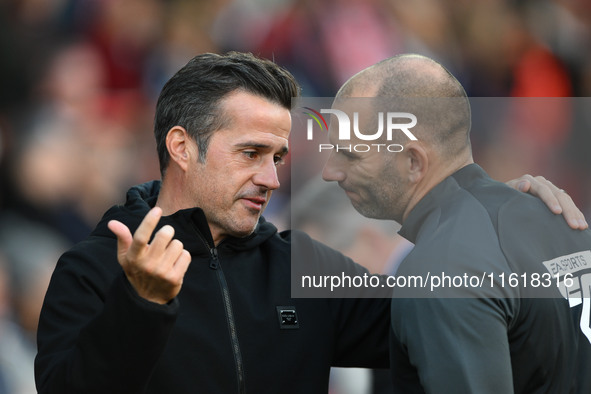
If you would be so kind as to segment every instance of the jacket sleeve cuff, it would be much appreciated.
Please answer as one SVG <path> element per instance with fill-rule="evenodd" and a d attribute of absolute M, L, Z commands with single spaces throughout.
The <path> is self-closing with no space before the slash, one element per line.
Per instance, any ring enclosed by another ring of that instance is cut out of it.
<path fill-rule="evenodd" d="M 147 312 L 170 314 L 177 315 L 179 307 L 179 302 L 176 297 L 165 304 L 159 304 L 148 300 L 140 296 L 131 284 L 124 273 L 116 280 L 124 283 L 115 283 L 116 288 L 119 284 L 125 293 L 125 297 L 133 304 L 137 307 Z"/>

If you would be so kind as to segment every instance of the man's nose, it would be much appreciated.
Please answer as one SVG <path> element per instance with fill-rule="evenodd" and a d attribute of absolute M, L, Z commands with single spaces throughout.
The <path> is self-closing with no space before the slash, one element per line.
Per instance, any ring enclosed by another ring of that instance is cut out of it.
<path fill-rule="evenodd" d="M 344 180 L 346 176 L 345 172 L 338 165 L 334 153 L 331 153 L 327 161 L 324 166 L 322 173 L 322 178 L 328 182 L 333 181 L 340 182 Z"/>
<path fill-rule="evenodd" d="M 259 186 L 262 186 L 270 190 L 274 190 L 280 187 L 280 183 L 278 177 L 277 170 L 277 166 L 273 160 L 267 160 L 262 164 L 253 178 L 253 183 Z"/>

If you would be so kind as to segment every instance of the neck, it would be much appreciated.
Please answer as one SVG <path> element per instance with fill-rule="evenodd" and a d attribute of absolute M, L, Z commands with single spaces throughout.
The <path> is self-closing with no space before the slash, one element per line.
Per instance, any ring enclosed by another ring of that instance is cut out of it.
<path fill-rule="evenodd" d="M 172 172 L 169 172 L 163 177 L 160 192 L 155 206 L 161 207 L 164 216 L 171 215 L 180 210 L 194 208 L 199 206 L 196 202 L 186 198 L 187 193 L 178 192 L 181 190 L 189 190 L 185 187 L 184 178 L 177 176 Z M 213 245 L 219 244 L 224 237 L 216 226 L 212 226 L 206 216 L 207 223 L 213 241 Z"/>
<path fill-rule="evenodd" d="M 429 169 L 416 186 L 403 213 L 401 223 L 402 225 L 412 210 L 433 188 L 455 172 L 468 165 L 474 163 L 471 154 L 467 156 L 463 155 L 459 155 L 457 159 L 444 162 L 434 163 Z"/>
<path fill-rule="evenodd" d="M 182 189 L 179 182 L 183 181 L 177 178 L 171 173 L 167 173 L 162 179 L 161 187 L 156 204 L 156 206 L 161 207 L 164 216 L 172 215 L 173 214 L 181 209 L 190 208 L 182 199 L 182 198 L 176 190 Z"/>

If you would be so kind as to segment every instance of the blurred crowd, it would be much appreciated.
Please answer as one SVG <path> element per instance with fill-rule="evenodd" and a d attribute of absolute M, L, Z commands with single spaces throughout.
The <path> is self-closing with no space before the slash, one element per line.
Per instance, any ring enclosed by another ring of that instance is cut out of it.
<path fill-rule="evenodd" d="M 155 103 L 162 84 L 194 55 L 203 52 L 248 51 L 271 59 L 290 70 L 302 84 L 304 96 L 331 97 L 345 80 L 366 66 L 398 53 L 413 52 L 430 56 L 448 67 L 473 97 L 575 97 L 544 103 L 545 111 L 522 109 L 521 119 L 531 127 L 477 127 L 473 132 L 476 159 L 496 178 L 503 181 L 524 173 L 543 174 L 568 192 L 591 217 L 591 156 L 587 151 L 591 146 L 591 48 L 591 2 L 585 0 L 83 0 L 0 0 L 0 393 L 35 393 L 32 374 L 37 318 L 50 274 L 61 251 L 85 237 L 110 205 L 124 202 L 124 192 L 132 185 L 160 177 L 151 127 Z M 281 168 L 282 192 L 276 193 L 268 214 L 280 218 L 287 208 L 290 194 L 290 166 Z"/>

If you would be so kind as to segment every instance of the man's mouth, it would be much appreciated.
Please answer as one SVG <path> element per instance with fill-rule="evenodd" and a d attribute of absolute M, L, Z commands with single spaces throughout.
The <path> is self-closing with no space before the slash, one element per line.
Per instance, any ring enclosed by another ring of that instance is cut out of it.
<path fill-rule="evenodd" d="M 359 199 L 359 194 L 354 191 L 343 186 L 344 185 L 339 185 L 351 202 L 352 202 L 355 200 Z"/>
<path fill-rule="evenodd" d="M 260 211 L 262 210 L 266 202 L 266 198 L 260 197 L 245 197 L 241 199 L 245 202 L 246 206 L 252 209 Z"/>
<path fill-rule="evenodd" d="M 347 195 L 354 194 L 354 192 L 343 185 L 344 184 L 339 183 L 339 186 Z"/>

